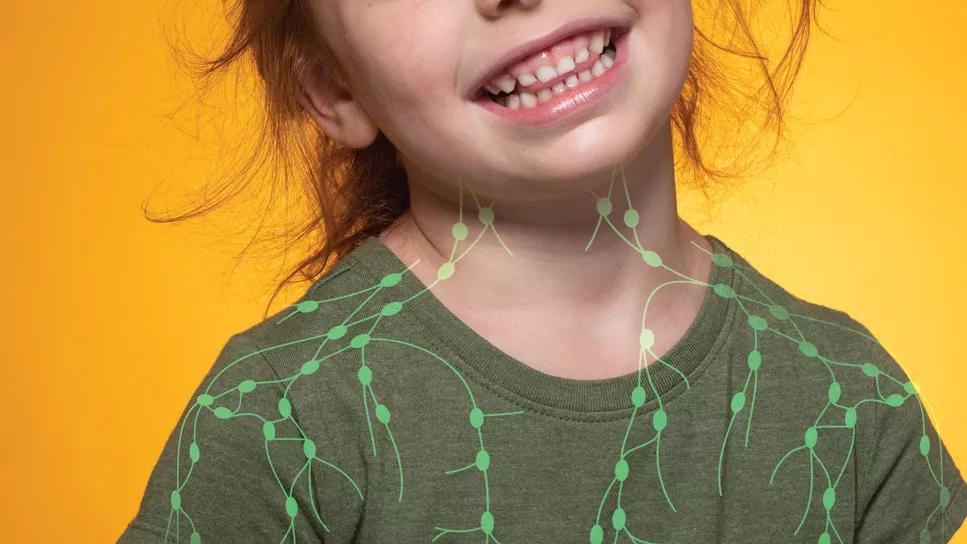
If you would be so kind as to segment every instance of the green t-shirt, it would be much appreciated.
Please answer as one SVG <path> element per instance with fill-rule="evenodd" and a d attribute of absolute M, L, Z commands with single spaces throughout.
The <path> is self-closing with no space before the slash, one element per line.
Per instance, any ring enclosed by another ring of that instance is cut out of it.
<path fill-rule="evenodd" d="M 557 377 L 538 371 L 501 351 L 452 314 L 377 237 L 371 237 L 322 277 L 292 306 L 230 338 L 178 420 L 150 476 L 140 509 L 119 540 L 124 544 L 165 542 L 484 543 L 748 542 L 871 543 L 947 542 L 967 514 L 967 490 L 908 377 L 865 327 L 843 312 L 802 300 L 776 285 L 715 236 L 705 235 L 714 249 L 710 282 L 675 283 L 674 289 L 705 288 L 701 310 L 682 338 L 658 360 L 648 353 L 654 337 L 646 328 L 638 339 L 648 364 L 636 372 L 607 379 L 583 380 Z M 641 266 L 661 266 L 650 255 Z"/>

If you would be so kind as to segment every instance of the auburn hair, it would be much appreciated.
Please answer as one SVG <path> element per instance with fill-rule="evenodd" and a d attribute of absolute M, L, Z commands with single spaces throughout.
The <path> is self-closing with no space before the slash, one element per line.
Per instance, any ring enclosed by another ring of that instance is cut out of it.
<path fill-rule="evenodd" d="M 301 82 L 315 62 L 341 81 L 337 60 L 316 28 L 308 0 L 225 0 L 229 34 L 213 55 L 197 54 L 190 45 L 174 45 L 171 50 L 175 60 L 189 73 L 201 93 L 211 90 L 216 79 L 237 67 L 240 75 L 254 79 L 258 94 L 258 130 L 251 152 L 199 201 L 182 214 L 160 216 L 143 209 L 146 219 L 161 223 L 181 221 L 207 213 L 235 197 L 255 179 L 264 164 L 273 167 L 266 181 L 287 191 L 294 182 L 307 207 L 280 236 L 269 236 L 265 241 L 276 240 L 283 253 L 299 241 L 308 248 L 278 284 L 264 311 L 287 284 L 315 280 L 369 236 L 378 234 L 410 207 L 407 177 L 392 143 L 381 132 L 369 147 L 352 150 L 327 137 L 304 111 L 299 101 L 302 91 Z M 710 197 L 710 190 L 722 187 L 766 163 L 776 154 L 784 135 L 787 97 L 801 67 L 812 27 L 817 24 L 822 0 L 787 0 L 788 34 L 776 44 L 757 37 L 756 18 L 768 16 L 764 0 L 721 0 L 694 3 L 695 35 L 692 56 L 685 83 L 670 115 L 676 152 L 676 178 Z"/>

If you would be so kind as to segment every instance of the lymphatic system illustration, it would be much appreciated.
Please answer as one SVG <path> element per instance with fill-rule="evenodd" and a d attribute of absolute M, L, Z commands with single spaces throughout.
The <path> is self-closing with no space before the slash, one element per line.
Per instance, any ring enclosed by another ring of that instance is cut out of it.
<path fill-rule="evenodd" d="M 679 278 L 662 284 L 644 302 L 640 327 L 637 384 L 627 401 L 632 409 L 623 434 L 613 437 L 620 449 L 613 461 L 613 477 L 600 482 L 600 500 L 588 505 L 586 534 L 576 535 L 574 541 L 652 543 L 647 534 L 634 534 L 629 527 L 637 512 L 625 510 L 620 504 L 631 471 L 654 470 L 669 516 L 681 508 L 662 469 L 668 458 L 662 436 L 676 423 L 676 412 L 665 404 L 651 377 L 656 364 L 678 372 L 686 388 L 692 387 L 686 375 L 652 351 L 656 333 L 646 326 L 650 302 L 660 290 L 676 285 L 702 287 L 736 305 L 753 339 L 753 349 L 747 353 L 744 386 L 731 394 L 728 426 L 724 436 L 708 437 L 720 443 L 713 487 L 723 497 L 723 457 L 737 446 L 748 449 L 761 370 L 779 355 L 758 351 L 761 336 L 776 335 L 814 364 L 815 372 L 828 377 L 825 390 L 802 392 L 815 398 L 816 414 L 812 424 L 801 430 L 801 442 L 787 444 L 788 450 L 762 472 L 763 485 L 771 486 L 779 479 L 801 479 L 806 495 L 800 519 L 789 520 L 798 536 L 809 516 L 820 516 L 825 529 L 809 538 L 821 544 L 845 541 L 831 515 L 845 505 L 838 500 L 843 474 L 856 452 L 857 427 L 873 405 L 919 412 L 922 431 L 918 451 L 936 486 L 937 505 L 922 523 L 920 542 L 930 542 L 937 534 L 933 518 L 942 515 L 951 498 L 943 473 L 942 443 L 929 436 L 925 410 L 919 390 L 911 381 L 901 380 L 869 361 L 843 361 L 826 355 L 815 338 L 807 338 L 798 325 L 804 320 L 819 321 L 813 316 L 798 314 L 775 302 L 746 275 L 747 270 L 724 253 L 704 251 L 715 267 L 729 268 L 760 295 L 746 297 L 724 283 L 709 284 L 669 268 L 657 253 L 642 246 L 638 237 L 639 215 L 632 205 L 626 181 L 622 183 L 628 208 L 621 219 L 627 233 L 612 221 L 614 178 L 606 196 L 593 195 L 599 219 L 585 250 L 590 249 L 603 223 L 641 257 L 644 266 L 663 269 Z M 333 300 L 358 301 L 355 310 L 324 331 L 288 343 L 318 343 L 314 355 L 307 360 L 292 361 L 290 373 L 275 380 L 247 379 L 224 384 L 225 371 L 245 365 L 267 351 L 285 350 L 286 344 L 272 345 L 234 360 L 212 378 L 177 426 L 176 485 L 170 491 L 170 510 L 165 541 L 201 543 L 203 537 L 191 514 L 207 505 L 182 500 L 197 466 L 205 461 L 205 437 L 197 431 L 200 418 L 214 417 L 225 426 L 240 418 L 253 418 L 261 423 L 266 466 L 278 483 L 278 507 L 290 520 L 288 531 L 278 535 L 279 540 L 296 542 L 295 519 L 302 515 L 330 531 L 315 501 L 314 471 L 332 471 L 348 483 L 356 493 L 341 500 L 366 500 L 360 478 L 327 458 L 318 437 L 309 436 L 295 418 L 288 393 L 295 384 L 318 378 L 318 370 L 339 354 L 350 353 L 358 363 L 359 409 L 366 417 L 368 449 L 373 457 L 391 455 L 397 470 L 399 503 L 406 501 L 407 457 L 401 454 L 394 433 L 393 406 L 382 400 L 380 376 L 367 361 L 367 347 L 382 343 L 403 344 L 450 373 L 465 394 L 465 424 L 474 438 L 476 455 L 461 466 L 439 466 L 440 473 L 452 477 L 472 473 L 480 478 L 479 525 L 462 528 L 442 519 L 425 541 L 465 535 L 468 541 L 515 543 L 515 535 L 502 532 L 501 520 L 492 513 L 491 472 L 502 470 L 499 462 L 492 464 L 487 439 L 525 415 L 525 411 L 489 411 L 478 403 L 476 389 L 459 368 L 431 348 L 380 335 L 383 323 L 406 315 L 409 303 L 456 273 L 458 261 L 489 231 L 498 238 L 492 206 L 477 206 L 477 218 L 484 227 L 474 241 L 457 257 L 457 248 L 470 237 L 461 202 L 460 216 L 452 228 L 453 245 L 449 261 L 438 268 L 435 281 L 416 293 L 394 292 L 412 266 L 387 275 L 367 289 L 342 294 L 335 298 L 314 299 L 311 291 L 277 321 L 277 325 L 323 311 Z M 285 444 L 301 449 L 304 465 L 287 481 L 278 471 L 269 448 Z M 271 384 L 285 387 L 272 413 L 257 413 L 246 409 L 246 396 Z M 874 382 L 875 397 L 847 399 L 840 381 L 847 374 Z M 817 446 L 829 436 L 848 436 L 849 446 L 834 457 L 821 454 Z M 307 487 L 311 508 L 300 508 L 294 496 L 298 486 Z M 796 473 L 787 468 L 796 456 L 808 458 L 808 472 Z M 392 301 L 376 309 L 368 307 L 377 294 L 390 293 Z M 649 437 L 642 441 L 631 439 L 633 429 L 647 430 Z M 654 463 L 635 462 L 644 451 L 653 451 Z M 657 399 L 657 408 L 649 414 L 642 409 L 648 399 Z M 864 331 L 850 331 L 871 339 Z"/>

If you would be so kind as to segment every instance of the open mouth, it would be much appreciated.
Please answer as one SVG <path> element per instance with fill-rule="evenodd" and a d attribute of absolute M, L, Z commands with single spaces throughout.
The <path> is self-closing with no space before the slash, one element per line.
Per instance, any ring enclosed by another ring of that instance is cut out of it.
<path fill-rule="evenodd" d="M 610 27 L 583 32 L 569 37 L 535 54 L 509 65 L 498 75 L 483 85 L 476 93 L 479 98 L 485 97 L 496 104 L 512 110 L 536 108 L 540 104 L 549 101 L 555 96 L 590 83 L 606 74 L 615 62 L 617 51 L 615 43 L 631 27 Z"/>

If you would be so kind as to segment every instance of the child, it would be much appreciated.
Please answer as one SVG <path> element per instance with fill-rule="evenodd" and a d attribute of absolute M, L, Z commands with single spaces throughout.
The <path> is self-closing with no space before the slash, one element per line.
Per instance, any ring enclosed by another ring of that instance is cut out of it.
<path fill-rule="evenodd" d="M 722 82 L 708 37 L 696 33 L 691 3 L 668 0 L 497 0 L 297 1 L 270 3 L 243 1 L 236 36 L 221 63 L 253 51 L 279 134 L 308 119 L 322 134 L 303 156 L 312 157 L 325 246 L 304 265 L 338 259 L 291 307 L 231 337 L 179 419 L 150 477 L 141 507 L 119 542 L 610 543 L 800 542 L 843 543 L 946 542 L 967 516 L 967 490 L 922 405 L 917 388 L 868 330 L 846 313 L 798 298 L 773 282 L 721 239 L 693 230 L 676 214 L 675 148 L 700 172 L 716 177 L 696 137 L 713 85 Z M 792 46 L 778 70 L 765 73 L 776 119 L 811 23 L 814 2 L 802 0 Z M 721 3 L 738 29 L 750 29 L 738 1 Z"/>

